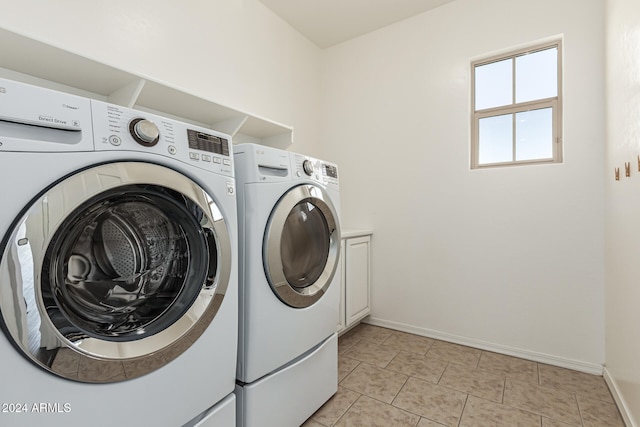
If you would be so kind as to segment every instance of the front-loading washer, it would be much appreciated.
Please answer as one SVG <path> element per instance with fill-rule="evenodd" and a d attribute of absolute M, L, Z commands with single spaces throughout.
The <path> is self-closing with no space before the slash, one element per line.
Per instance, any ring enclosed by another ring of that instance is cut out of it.
<path fill-rule="evenodd" d="M 0 323 L 4 332 L 0 338 L 0 403 L 0 425 L 99 426 L 128 425 L 178 426 L 187 425 L 234 425 L 237 322 L 237 214 L 231 138 L 214 131 L 152 114 L 12 81 L 0 80 L 0 179 L 3 201 L 0 211 Z"/>
<path fill-rule="evenodd" d="M 339 194 L 337 165 L 299 154 L 254 144 L 241 144 L 234 147 L 238 197 L 240 261 L 239 280 L 240 297 L 237 388 L 239 426 L 299 426 L 337 391 L 337 329 L 340 292 L 340 276 L 337 272 L 340 245 Z"/>

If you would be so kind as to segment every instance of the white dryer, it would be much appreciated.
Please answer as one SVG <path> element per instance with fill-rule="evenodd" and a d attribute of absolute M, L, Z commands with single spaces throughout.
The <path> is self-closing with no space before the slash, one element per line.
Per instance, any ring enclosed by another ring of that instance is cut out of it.
<path fill-rule="evenodd" d="M 340 294 L 340 275 L 336 273 L 339 260 L 340 236 L 339 211 L 339 185 L 336 165 L 299 154 L 253 144 L 241 144 L 234 147 L 238 193 L 240 268 L 239 275 L 240 297 L 237 388 L 239 426 L 282 427 L 300 425 L 337 391 L 337 328 Z"/>
<path fill-rule="evenodd" d="M 231 142 L 228 136 L 156 115 L 7 80 L 0 80 L 0 182 L 3 198 L 0 213 L 0 323 L 4 332 L 0 338 L 1 425 L 95 426 L 146 425 L 174 427 L 184 425 L 234 425 L 237 322 L 237 215 Z"/>

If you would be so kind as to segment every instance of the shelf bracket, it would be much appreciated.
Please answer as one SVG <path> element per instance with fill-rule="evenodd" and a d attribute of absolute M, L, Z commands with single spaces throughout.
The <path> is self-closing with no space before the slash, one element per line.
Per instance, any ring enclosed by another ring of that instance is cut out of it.
<path fill-rule="evenodd" d="M 211 127 L 216 130 L 220 132 L 225 133 L 229 135 L 233 138 L 248 119 L 248 115 L 244 115 L 240 117 L 236 117 L 214 123 Z"/>
<path fill-rule="evenodd" d="M 108 95 L 107 102 L 115 104 L 129 108 L 133 108 L 147 80 L 141 79 L 137 79 L 127 85 L 122 87 Z"/>
<path fill-rule="evenodd" d="M 262 139 L 262 144 L 268 146 L 277 148 L 284 149 L 288 148 L 293 142 L 293 129 L 289 132 L 283 133 Z"/>

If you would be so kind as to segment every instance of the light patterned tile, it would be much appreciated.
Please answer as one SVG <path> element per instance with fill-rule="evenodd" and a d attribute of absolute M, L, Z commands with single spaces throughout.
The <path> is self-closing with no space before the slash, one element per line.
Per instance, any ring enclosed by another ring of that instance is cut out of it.
<path fill-rule="evenodd" d="M 448 363 L 444 360 L 422 356 L 412 353 L 402 351 L 387 365 L 386 369 L 392 371 L 400 372 L 407 375 L 416 377 L 437 384 Z"/>
<path fill-rule="evenodd" d="M 329 427 L 329 426 L 319 423 L 316 421 L 312 419 L 309 419 L 303 423 L 301 427 Z"/>
<path fill-rule="evenodd" d="M 393 401 L 393 405 L 400 408 L 437 422 L 450 426 L 457 426 L 461 416 L 467 396 L 466 394 L 453 390 L 415 378 L 409 378 L 400 392 Z"/>
<path fill-rule="evenodd" d="M 600 427 L 604 426 L 611 427 L 624 427 L 624 423 L 619 413 L 617 406 L 613 403 L 605 402 L 600 400 L 587 398 L 579 395 L 577 397 L 578 403 L 582 417 L 584 427 Z"/>
<path fill-rule="evenodd" d="M 510 356 L 484 351 L 481 356 L 478 367 L 492 372 L 504 375 L 517 380 L 538 383 L 538 364 L 535 362 Z"/>
<path fill-rule="evenodd" d="M 474 419 L 481 416 L 496 417 L 500 419 L 475 425 L 488 426 L 512 425 L 499 420 L 507 419 L 514 414 L 529 413 L 540 418 L 541 427 L 567 427 L 571 426 L 598 427 L 624 427 L 620 415 L 602 378 L 565 369 L 440 341 L 370 325 L 361 324 L 339 337 L 339 377 L 341 381 L 339 392 L 305 423 L 304 427 L 330 427 L 333 419 L 350 402 L 345 393 L 352 397 L 364 394 L 375 399 L 403 406 L 396 408 L 422 416 L 416 427 L 440 427 L 444 425 L 456 425 L 455 412 L 447 418 L 446 410 L 433 409 L 443 402 L 453 402 L 469 393 L 464 411 L 457 415 L 462 427 L 473 425 Z M 351 353 L 381 365 L 385 359 L 382 353 L 368 350 L 391 349 L 398 352 L 384 370 L 345 355 L 362 340 L 380 345 L 361 345 Z M 500 405 L 488 395 L 497 392 L 491 387 L 483 391 L 489 382 L 495 385 L 496 377 L 484 380 L 479 372 L 483 372 L 507 378 L 503 394 L 504 405 Z M 359 425 L 358 417 L 347 418 L 348 409 L 338 422 L 342 425 Z M 363 413 L 372 413 L 373 409 L 365 409 Z M 430 345 L 423 356 L 424 345 Z M 489 407 L 490 413 L 483 415 Z"/>
<path fill-rule="evenodd" d="M 378 427 L 387 427 L 391 426 L 398 427 L 415 427 L 419 420 L 419 416 L 363 395 L 355 402 L 338 422 L 335 427 L 351 427 L 355 426 Z"/>
<path fill-rule="evenodd" d="M 371 364 L 382 368 L 386 367 L 391 360 L 398 354 L 398 350 L 385 346 L 380 345 L 368 340 L 362 340 L 354 345 L 347 351 L 343 355 L 347 357 Z"/>
<path fill-rule="evenodd" d="M 334 425 L 338 420 L 361 395 L 358 393 L 347 389 L 343 387 L 339 387 L 337 393 L 333 396 L 319 409 L 311 416 L 311 419 L 323 425 L 330 426 Z"/>
<path fill-rule="evenodd" d="M 445 425 L 443 424 L 437 423 L 433 421 L 426 418 L 421 418 L 419 423 L 418 423 L 417 427 L 441 427 Z"/>
<path fill-rule="evenodd" d="M 358 336 L 362 340 L 366 340 L 375 342 L 381 345 L 394 331 L 390 329 L 385 328 L 361 323 L 357 326 L 353 328 L 351 332 Z"/>
<path fill-rule="evenodd" d="M 355 359 L 353 359 L 339 355 L 338 358 L 338 382 L 342 381 L 345 377 L 355 369 L 361 362 Z"/>
<path fill-rule="evenodd" d="M 500 403 L 502 403 L 504 389 L 505 377 L 488 371 L 468 367 L 463 365 L 449 364 L 442 377 L 439 382 L 440 385 L 444 386 L 482 398 Z"/>
<path fill-rule="evenodd" d="M 362 339 L 357 332 L 355 328 L 342 335 L 338 339 L 338 353 L 341 354 L 347 351 L 354 345 Z"/>
<path fill-rule="evenodd" d="M 543 417 L 542 418 L 542 427 L 574 427 L 570 424 L 569 424 L 559 421 Z"/>
<path fill-rule="evenodd" d="M 542 418 L 538 415 L 479 398 L 474 396 L 469 396 L 466 403 L 459 426 L 462 427 L 484 427 L 488 426 L 495 427 L 540 427 Z"/>
<path fill-rule="evenodd" d="M 558 389 L 542 387 L 538 385 L 526 382 L 513 380 L 507 377 L 505 388 L 504 401 L 505 405 L 531 412 L 542 416 L 578 426 L 582 425 L 575 395 L 572 393 Z"/>
<path fill-rule="evenodd" d="M 399 350 L 418 354 L 425 355 L 426 353 L 433 344 L 435 340 L 429 338 L 407 333 L 395 331 L 383 342 L 383 345 L 390 346 Z"/>
<path fill-rule="evenodd" d="M 407 380 L 407 376 L 397 373 L 385 370 L 366 363 L 362 363 L 341 382 L 341 386 L 387 403 L 391 403 L 402 387 Z"/>
<path fill-rule="evenodd" d="M 559 388 L 587 397 L 591 397 L 612 403 L 614 402 L 603 377 L 567 369 L 553 366 L 540 364 L 540 385 L 545 386 Z"/>
<path fill-rule="evenodd" d="M 427 356 L 445 360 L 449 362 L 475 367 L 478 363 L 478 361 L 482 352 L 480 350 L 464 346 L 436 340 L 427 353 Z"/>

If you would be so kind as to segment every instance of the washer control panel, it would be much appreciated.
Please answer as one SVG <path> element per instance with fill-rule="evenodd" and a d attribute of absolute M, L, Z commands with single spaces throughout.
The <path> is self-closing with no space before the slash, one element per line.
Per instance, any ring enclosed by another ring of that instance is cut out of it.
<path fill-rule="evenodd" d="M 294 178 L 305 179 L 310 179 L 326 185 L 330 185 L 337 189 L 339 185 L 338 176 L 338 170 L 337 165 L 325 161 L 321 161 L 311 157 L 295 153 L 291 153 L 291 165 Z"/>
<path fill-rule="evenodd" d="M 95 147 L 96 151 L 104 150 L 143 151 L 171 157 L 200 168 L 233 177 L 232 146 L 230 136 L 208 129 L 149 113 L 99 101 L 91 100 Z"/>
<path fill-rule="evenodd" d="M 140 144 L 146 146 L 153 146 L 159 142 L 159 137 L 160 135 L 158 127 L 152 121 L 141 118 L 137 118 L 129 121 L 129 131 L 132 137 Z"/>

